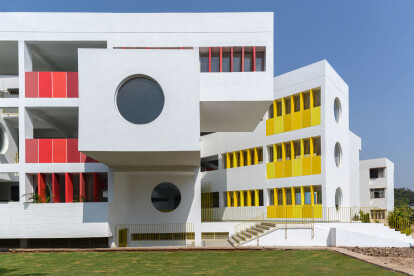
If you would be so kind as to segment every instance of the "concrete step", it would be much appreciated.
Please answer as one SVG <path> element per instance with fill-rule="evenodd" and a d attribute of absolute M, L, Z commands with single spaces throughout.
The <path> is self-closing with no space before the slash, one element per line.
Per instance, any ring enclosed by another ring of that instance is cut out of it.
<path fill-rule="evenodd" d="M 261 225 L 256 225 L 257 228 L 260 228 L 264 230 L 269 230 L 270 228 L 271 227 L 267 226 L 260 224 Z"/>
<path fill-rule="evenodd" d="M 276 227 L 277 224 L 276 223 L 268 222 L 263 222 L 260 224 L 268 227 Z"/>
<path fill-rule="evenodd" d="M 250 228 L 253 230 L 261 233 L 265 232 L 264 231 L 264 229 L 254 226 Z"/>
<path fill-rule="evenodd" d="M 229 239 L 228 237 L 228 242 L 233 246 L 237 246 L 238 244 L 234 239 L 230 237 Z"/>
<path fill-rule="evenodd" d="M 252 234 L 250 233 L 246 230 L 245 230 L 240 233 L 248 238 L 252 238 Z"/>
<path fill-rule="evenodd" d="M 255 236 L 256 236 L 260 233 L 262 233 L 257 231 L 256 231 L 250 228 L 251 229 L 247 229 L 246 231 Z"/>

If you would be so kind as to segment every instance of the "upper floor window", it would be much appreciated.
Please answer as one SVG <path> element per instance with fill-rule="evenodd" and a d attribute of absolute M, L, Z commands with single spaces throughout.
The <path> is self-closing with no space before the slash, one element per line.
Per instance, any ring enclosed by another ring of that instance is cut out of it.
<path fill-rule="evenodd" d="M 321 106 L 321 92 L 318 88 L 318 90 L 314 90 L 313 93 L 313 107 L 316 107 Z"/>
<path fill-rule="evenodd" d="M 291 114 L 291 100 L 292 99 L 288 98 L 283 99 L 285 100 L 285 114 Z"/>
<path fill-rule="evenodd" d="M 240 46 L 236 47 L 230 46 L 232 47 L 200 47 L 200 72 L 252 72 L 259 71 L 257 72 L 265 71 L 265 51 L 266 47 L 262 46 Z"/>
<path fill-rule="evenodd" d="M 313 138 L 313 156 L 320 156 L 321 154 L 321 138 L 319 137 L 317 138 Z"/>
<path fill-rule="evenodd" d="M 384 178 L 385 176 L 385 168 L 371 168 L 370 171 L 370 179 Z"/>
<path fill-rule="evenodd" d="M 385 189 L 383 188 L 381 189 L 370 189 L 370 197 L 371 199 L 376 198 L 385 198 Z"/>
<path fill-rule="evenodd" d="M 308 92 L 304 93 L 303 94 L 303 98 L 304 110 L 306 110 L 310 108 L 310 93 Z"/>

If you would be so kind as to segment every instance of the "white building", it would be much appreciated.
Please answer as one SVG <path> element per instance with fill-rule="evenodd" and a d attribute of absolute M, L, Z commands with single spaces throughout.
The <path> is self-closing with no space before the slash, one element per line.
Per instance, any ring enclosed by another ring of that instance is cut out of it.
<path fill-rule="evenodd" d="M 322 223 L 343 221 L 325 214 L 326 208 L 334 208 L 337 216 L 346 211 L 347 225 L 354 221 L 350 207 L 362 205 L 363 190 L 358 183 L 360 139 L 349 131 L 348 87 L 325 60 L 277 77 L 273 78 L 273 13 L 167 14 L 2 13 L 0 47 L 1 126 L 0 187 L 0 246 L 45 247 L 86 246 L 109 246 L 200 245 L 204 239 L 234 235 L 246 230 L 240 223 L 257 213 L 261 220 L 279 221 L 281 210 L 276 203 L 280 200 L 284 211 L 285 230 L 293 231 L 291 235 L 299 235 L 294 228 L 287 225 L 287 220 L 302 220 L 300 231 L 318 232 L 315 219 Z M 323 235 L 341 227 L 321 226 L 322 238 L 308 241 L 333 244 L 332 238 Z M 385 245 L 407 246 L 409 242 L 392 240 Z M 342 239 L 337 231 L 335 245 Z M 374 236 L 373 243 L 380 239 Z"/>

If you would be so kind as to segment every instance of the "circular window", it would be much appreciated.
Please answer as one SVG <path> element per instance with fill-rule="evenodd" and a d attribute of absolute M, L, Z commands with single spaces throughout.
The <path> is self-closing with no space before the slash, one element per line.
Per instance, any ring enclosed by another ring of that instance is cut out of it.
<path fill-rule="evenodd" d="M 342 150 L 340 145 L 338 141 L 335 146 L 334 154 L 336 166 L 339 168 L 341 164 L 342 158 Z"/>
<path fill-rule="evenodd" d="M 341 188 L 338 187 L 336 190 L 335 195 L 335 206 L 337 209 L 341 207 L 342 205 L 342 193 Z"/>
<path fill-rule="evenodd" d="M 7 136 L 6 136 L 2 125 L 0 125 L 0 154 L 4 154 L 6 152 L 8 144 Z"/>
<path fill-rule="evenodd" d="M 122 117 L 133 124 L 146 124 L 152 122 L 159 116 L 163 109 L 165 100 L 163 91 L 160 85 L 156 81 L 149 77 L 141 75 L 134 75 L 124 80 L 120 85 L 117 91 L 116 98 L 116 105 Z"/>
<path fill-rule="evenodd" d="M 151 195 L 151 199 L 152 203 L 156 209 L 162 212 L 170 212 L 176 209 L 179 205 L 181 201 L 181 194 L 179 190 L 175 185 L 171 183 L 166 182 L 158 185 L 154 188 Z"/>
<path fill-rule="evenodd" d="M 334 116 L 337 123 L 339 124 L 341 117 L 341 112 L 342 112 L 341 108 L 341 104 L 339 98 L 336 98 L 334 102 Z"/>

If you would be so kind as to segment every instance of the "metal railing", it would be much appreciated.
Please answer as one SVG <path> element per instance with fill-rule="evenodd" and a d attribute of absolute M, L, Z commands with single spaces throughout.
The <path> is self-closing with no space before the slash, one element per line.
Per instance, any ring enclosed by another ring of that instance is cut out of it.
<path fill-rule="evenodd" d="M 193 246 L 195 242 L 194 223 L 168 223 L 166 224 L 120 224 L 115 226 L 115 237 L 117 246 L 122 247 L 132 246 L 133 247 L 143 247 L 166 246 Z"/>
<path fill-rule="evenodd" d="M 253 220 L 256 218 L 265 218 L 266 214 L 266 207 L 259 206 L 257 207 L 238 207 L 216 208 L 207 208 L 201 209 L 201 218 L 202 222 L 210 222 L 231 221 L 242 221 Z"/>
<path fill-rule="evenodd" d="M 389 227 L 392 229 L 394 229 L 401 232 L 402 234 L 411 235 L 413 232 L 413 228 L 412 230 L 413 225 L 414 225 L 412 221 L 410 220 L 394 214 L 389 214 L 387 218 L 387 222 Z"/>
<path fill-rule="evenodd" d="M 19 98 L 19 91 L 18 89 L 14 89 L 12 90 L 0 91 L 0 98 Z"/>
<path fill-rule="evenodd" d="M 18 116 L 19 112 L 18 111 L 18 107 L 10 107 L 6 108 L 2 108 L 2 114 L 8 116 Z"/>

